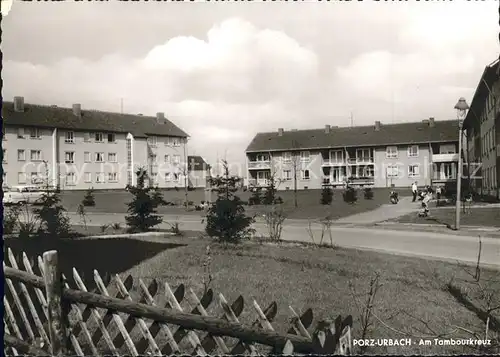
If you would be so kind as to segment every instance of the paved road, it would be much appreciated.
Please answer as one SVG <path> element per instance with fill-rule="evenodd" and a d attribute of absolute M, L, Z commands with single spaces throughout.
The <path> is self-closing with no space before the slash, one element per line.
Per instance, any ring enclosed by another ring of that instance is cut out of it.
<path fill-rule="evenodd" d="M 405 231 L 385 229 L 352 227 L 353 225 L 343 224 L 331 228 L 336 245 L 346 247 L 361 248 L 381 251 L 398 254 L 421 256 L 446 260 L 459 260 L 474 263 L 477 258 L 478 240 L 477 236 L 468 236 L 417 231 Z M 308 227 L 307 221 L 301 220 L 290 220 L 284 225 L 282 236 L 284 240 L 294 241 L 311 242 L 311 238 L 307 231 Z M 482 263 L 500 268 L 500 238 L 483 238 Z M 199 217 L 187 215 L 164 215 L 164 222 L 178 222 L 181 230 L 203 230 L 205 226 Z M 88 225 L 99 226 L 105 224 L 120 222 L 123 226 L 125 222 L 124 214 L 98 213 L 100 214 L 88 214 Z M 260 219 L 254 226 L 258 235 L 267 235 L 267 227 Z M 311 228 L 317 243 L 321 234 L 322 228 L 320 224 L 312 223 Z M 72 224 L 82 224 L 79 216 L 75 214 L 69 214 Z M 169 228 L 168 223 L 164 223 L 158 228 Z M 329 239 L 326 234 L 325 241 Z"/>

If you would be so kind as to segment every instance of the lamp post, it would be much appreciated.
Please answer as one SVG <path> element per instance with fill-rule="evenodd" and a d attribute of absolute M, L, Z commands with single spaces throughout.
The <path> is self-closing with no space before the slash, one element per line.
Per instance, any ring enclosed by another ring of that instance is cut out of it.
<path fill-rule="evenodd" d="M 455 229 L 459 231 L 460 227 L 461 189 L 462 171 L 463 167 L 462 160 L 462 125 L 466 115 L 469 106 L 466 101 L 462 96 L 458 101 L 454 108 L 457 110 L 457 114 L 459 135 L 459 147 L 458 151 L 459 155 L 458 159 L 457 178 L 456 206 Z"/>

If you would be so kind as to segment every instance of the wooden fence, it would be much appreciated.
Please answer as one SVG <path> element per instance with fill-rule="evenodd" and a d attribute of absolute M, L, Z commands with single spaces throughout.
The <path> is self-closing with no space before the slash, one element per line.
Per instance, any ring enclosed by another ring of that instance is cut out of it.
<path fill-rule="evenodd" d="M 8 248 L 8 266 L 4 263 L 5 287 L 4 304 L 5 348 L 4 355 L 50 355 L 54 356 L 73 355 L 115 355 L 166 355 L 195 353 L 201 355 L 221 354 L 232 355 L 269 353 L 290 355 L 306 353 L 347 355 L 351 353 L 351 338 L 352 316 L 317 323 L 314 333 L 308 332 L 313 320 L 312 310 L 307 310 L 300 316 L 293 308 L 289 307 L 291 318 L 287 333 L 277 333 L 271 324 L 277 314 L 276 301 L 263 310 L 254 299 L 250 305 L 257 315 L 252 325 L 245 326 L 238 321 L 245 304 L 242 295 L 230 305 L 221 293 L 216 297 L 210 288 L 200 299 L 192 290 L 180 285 L 174 290 L 165 282 L 162 287 L 154 278 L 147 284 L 141 279 L 134 280 L 130 275 L 124 281 L 117 275 L 112 279 L 102 279 L 98 272 L 94 270 L 95 292 L 89 292 L 77 270 L 73 268 L 73 279 L 77 289 L 70 288 L 68 279 L 59 272 L 57 251 L 46 252 L 35 261 L 30 261 L 24 252 L 21 259 L 23 271 L 12 253 Z M 212 303 L 212 308 L 220 310 L 221 318 L 209 316 L 207 310 Z M 33 271 L 38 269 L 40 277 Z"/>

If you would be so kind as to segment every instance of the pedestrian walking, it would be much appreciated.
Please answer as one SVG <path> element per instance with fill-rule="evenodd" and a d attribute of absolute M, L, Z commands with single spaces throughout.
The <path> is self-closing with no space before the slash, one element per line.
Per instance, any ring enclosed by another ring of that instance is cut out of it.
<path fill-rule="evenodd" d="M 415 181 L 412 185 L 412 191 L 413 197 L 412 202 L 415 202 L 417 197 L 418 191 L 417 181 L 416 183 Z"/>

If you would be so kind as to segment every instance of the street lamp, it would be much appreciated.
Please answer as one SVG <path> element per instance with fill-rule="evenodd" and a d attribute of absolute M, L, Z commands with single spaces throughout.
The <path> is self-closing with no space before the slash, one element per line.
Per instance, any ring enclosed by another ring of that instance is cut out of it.
<path fill-rule="evenodd" d="M 460 229 L 460 220 L 461 192 L 462 168 L 462 125 L 466 115 L 469 106 L 466 101 L 462 96 L 458 101 L 454 108 L 457 110 L 457 114 L 459 135 L 459 149 L 457 180 L 456 205 L 456 210 L 455 229 L 458 230 Z"/>

